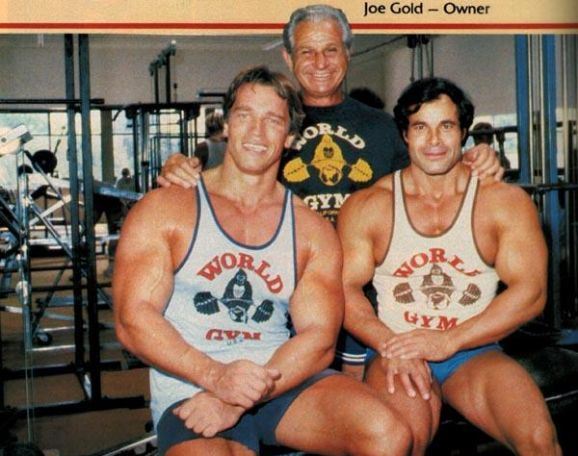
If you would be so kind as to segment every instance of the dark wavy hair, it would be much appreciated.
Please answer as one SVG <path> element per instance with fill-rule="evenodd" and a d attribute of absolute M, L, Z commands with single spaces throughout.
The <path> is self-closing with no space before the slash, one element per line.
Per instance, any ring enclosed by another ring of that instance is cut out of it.
<path fill-rule="evenodd" d="M 409 116 L 419 111 L 423 103 L 426 103 L 437 99 L 442 95 L 447 95 L 453 102 L 457 106 L 460 128 L 466 132 L 462 141 L 463 146 L 467 139 L 467 134 L 473 121 L 475 108 L 473 104 L 463 90 L 454 83 L 449 80 L 442 78 L 433 77 L 418 80 L 409 85 L 400 96 L 394 109 L 394 115 L 395 121 L 399 130 L 402 135 L 406 132 L 409 124 Z"/>
<path fill-rule="evenodd" d="M 304 115 L 302 104 L 298 91 L 287 77 L 280 73 L 271 71 L 267 66 L 255 66 L 242 71 L 238 74 L 230 85 L 226 94 L 223 108 L 225 121 L 227 120 L 231 109 L 235 102 L 239 89 L 246 84 L 255 84 L 272 87 L 278 96 L 287 102 L 290 119 L 289 134 L 298 134 L 300 130 Z"/>

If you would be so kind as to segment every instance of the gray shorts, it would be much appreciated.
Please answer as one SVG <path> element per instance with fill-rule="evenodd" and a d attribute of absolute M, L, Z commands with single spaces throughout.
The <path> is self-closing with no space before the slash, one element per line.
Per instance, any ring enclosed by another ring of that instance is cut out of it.
<path fill-rule="evenodd" d="M 279 445 L 275 437 L 275 430 L 289 407 L 299 394 L 318 381 L 328 376 L 339 373 L 330 369 L 327 369 L 313 376 L 298 386 L 273 399 L 250 410 L 243 415 L 235 426 L 219 433 L 215 436 L 241 443 L 259 455 L 260 443 L 273 446 Z M 159 421 L 156 429 L 159 455 L 164 455 L 169 448 L 176 444 L 203 437 L 186 428 L 183 421 L 172 412 L 185 400 L 181 400 L 165 410 Z"/>

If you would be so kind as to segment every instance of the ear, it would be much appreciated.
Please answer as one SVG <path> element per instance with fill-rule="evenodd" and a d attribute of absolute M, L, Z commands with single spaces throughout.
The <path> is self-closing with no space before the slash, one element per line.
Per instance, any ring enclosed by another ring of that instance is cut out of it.
<path fill-rule="evenodd" d="M 286 139 L 284 144 L 284 148 L 287 149 L 289 149 L 293 143 L 295 139 L 296 135 L 294 134 L 289 134 Z"/>
<path fill-rule="evenodd" d="M 408 143 L 407 134 L 407 129 L 403 131 L 402 134 L 403 139 L 406 144 Z"/>
<path fill-rule="evenodd" d="M 282 51 L 282 55 L 285 62 L 288 67 L 292 72 L 293 69 L 293 63 L 291 55 L 289 54 L 285 48 L 283 48 Z"/>
<path fill-rule="evenodd" d="M 223 131 L 222 133 L 224 138 L 228 138 L 228 124 L 225 120 L 223 127 Z"/>

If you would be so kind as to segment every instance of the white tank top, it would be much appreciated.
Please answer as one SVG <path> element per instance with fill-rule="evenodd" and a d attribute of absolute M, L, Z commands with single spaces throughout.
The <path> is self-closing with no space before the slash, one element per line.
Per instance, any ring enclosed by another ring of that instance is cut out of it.
<path fill-rule="evenodd" d="M 480 256 L 473 234 L 473 211 L 478 183 L 478 178 L 471 177 L 459 210 L 451 226 L 442 235 L 430 236 L 419 234 L 412 225 L 407 214 L 401 180 L 401 171 L 394 173 L 394 225 L 389 248 L 383 263 L 376 268 L 373 282 L 378 292 L 378 316 L 395 334 L 417 329 L 447 330 L 482 312 L 495 297 L 499 278 L 494 268 L 486 263 Z"/>
<path fill-rule="evenodd" d="M 189 344 L 218 361 L 225 363 L 240 359 L 246 359 L 264 365 L 280 345 L 289 338 L 288 319 L 289 300 L 294 290 L 296 281 L 296 261 L 292 194 L 286 190 L 283 209 L 276 231 L 268 242 L 260 246 L 248 246 L 237 242 L 229 236 L 219 224 L 202 180 L 197 187 L 198 212 L 195 235 L 185 259 L 175 273 L 173 293 L 164 311 L 164 316 L 177 330 Z M 151 368 L 151 405 L 155 425 L 165 409 L 179 400 L 196 394 L 201 388 Z"/>

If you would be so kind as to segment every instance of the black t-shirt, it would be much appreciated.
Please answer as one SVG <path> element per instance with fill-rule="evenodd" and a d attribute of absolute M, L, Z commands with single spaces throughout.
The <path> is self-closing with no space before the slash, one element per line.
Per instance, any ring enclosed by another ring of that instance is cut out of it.
<path fill-rule="evenodd" d="M 406 148 L 390 115 L 384 112 L 367 106 L 347 96 L 341 104 L 329 107 L 305 107 L 306 116 L 300 137 L 295 142 L 292 148 L 282 160 L 280 171 L 280 181 L 302 198 L 308 206 L 334 223 L 340 208 L 347 197 L 356 190 L 368 187 L 383 176 L 408 165 L 409 161 Z"/>

